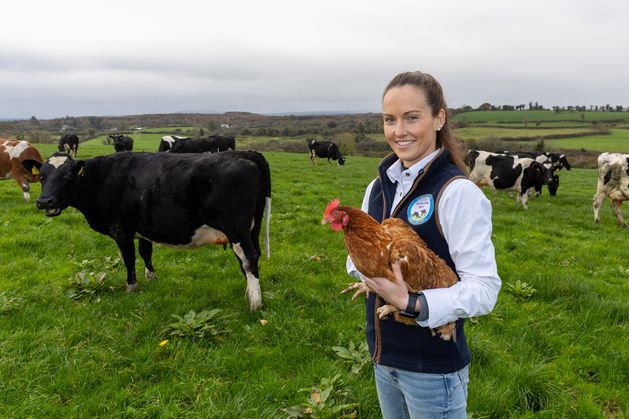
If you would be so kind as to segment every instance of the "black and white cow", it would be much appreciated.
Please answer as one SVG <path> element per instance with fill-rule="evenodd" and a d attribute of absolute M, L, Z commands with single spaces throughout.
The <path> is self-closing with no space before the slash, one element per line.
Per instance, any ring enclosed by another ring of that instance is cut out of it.
<path fill-rule="evenodd" d="M 108 136 L 113 140 L 114 146 L 115 151 L 118 152 L 133 151 L 133 139 L 128 136 L 120 134 L 114 134 Z"/>
<path fill-rule="evenodd" d="M 60 152 L 65 152 L 71 154 L 76 157 L 78 150 L 79 141 L 79 137 L 75 134 L 66 134 L 61 136 L 58 144 L 58 148 Z"/>
<path fill-rule="evenodd" d="M 308 145 L 310 152 L 310 158 L 312 162 L 316 165 L 316 157 L 324 158 L 328 158 L 328 163 L 330 163 L 330 159 L 336 160 L 338 165 L 344 165 L 345 159 L 341 154 L 336 144 L 330 141 L 319 141 L 312 139 L 314 140 L 309 140 Z"/>
<path fill-rule="evenodd" d="M 571 170 L 571 166 L 569 163 L 565 154 L 560 153 L 542 152 L 512 152 L 504 151 L 503 154 L 511 156 L 521 157 L 532 158 L 541 163 L 551 162 L 553 172 L 558 171 L 564 168 L 569 171 Z"/>
<path fill-rule="evenodd" d="M 189 137 L 176 136 L 172 136 L 168 135 L 170 136 L 164 136 L 162 137 L 159 145 L 158 152 L 169 152 L 172 147 L 174 143 L 180 140 L 185 139 L 189 139 Z"/>
<path fill-rule="evenodd" d="M 41 175 L 42 191 L 36 206 L 44 210 L 47 216 L 56 216 L 71 205 L 83 214 L 91 228 L 114 239 L 119 248 L 127 270 L 127 292 L 137 289 L 134 238 L 139 240 L 139 253 L 144 261 L 146 277 L 152 279 L 155 273 L 152 262 L 152 243 L 191 248 L 209 244 L 230 245 L 239 262 L 247 283 L 246 291 L 251 310 L 259 309 L 262 305 L 258 266 L 260 254 L 259 237 L 263 215 L 266 206 L 266 225 L 265 246 L 267 259 L 269 255 L 268 239 L 271 196 L 271 183 L 269 165 L 261 154 L 248 151 L 230 151 L 216 154 L 118 153 L 77 161 L 65 154 L 55 153 L 43 163 L 28 159 L 22 165 L 29 171 L 38 171 Z"/>
<path fill-rule="evenodd" d="M 488 152 L 476 150 L 471 150 L 468 154 L 468 160 L 472 160 L 476 159 L 477 153 L 485 153 L 482 155 L 500 155 L 519 158 L 530 158 L 542 164 L 545 169 L 550 169 L 552 173 L 552 178 L 555 182 L 549 183 L 545 177 L 543 182 L 535 186 L 535 196 L 541 196 L 543 184 L 547 185 L 549 192 L 551 196 L 556 196 L 559 185 L 559 177 L 555 172 L 561 169 L 561 163 L 553 164 L 550 157 L 550 154 L 560 155 L 556 153 L 536 152 L 514 152 L 504 151 L 497 153 Z M 565 163 L 569 165 L 564 155 Z M 466 162 L 469 167 L 469 161 Z"/>
<path fill-rule="evenodd" d="M 609 196 L 611 200 L 611 206 L 620 226 L 626 228 L 627 226 L 622 213 L 621 207 L 624 200 L 629 200 L 629 154 L 609 153 L 602 153 L 598 158 L 598 178 L 596 194 L 593 198 L 593 204 L 594 220 L 596 224 L 600 224 L 600 209 L 605 198 Z"/>
<path fill-rule="evenodd" d="M 544 184 L 555 187 L 555 180 L 549 166 L 544 165 L 530 158 L 522 158 L 507 156 L 472 149 L 468 154 L 466 162 L 470 168 L 469 178 L 480 186 L 489 185 L 493 191 L 500 190 L 516 190 L 518 193 L 516 202 L 522 202 L 523 208 L 528 209 L 528 194 Z"/>
<path fill-rule="evenodd" d="M 209 136 L 211 137 L 201 138 L 197 140 L 193 139 L 182 139 L 175 142 L 172 146 L 170 150 L 171 153 L 202 153 L 206 152 L 213 153 L 221 151 L 234 150 L 235 148 L 235 138 L 232 136 Z"/>

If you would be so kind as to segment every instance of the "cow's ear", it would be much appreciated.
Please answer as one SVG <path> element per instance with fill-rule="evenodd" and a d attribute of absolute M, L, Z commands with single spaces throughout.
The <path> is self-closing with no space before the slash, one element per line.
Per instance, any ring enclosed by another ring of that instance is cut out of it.
<path fill-rule="evenodd" d="M 80 160 L 82 161 L 77 161 L 74 168 L 73 167 L 73 172 L 75 176 L 83 176 L 85 172 L 85 170 L 84 161 Z"/>
<path fill-rule="evenodd" d="M 40 170 L 42 165 L 42 163 L 38 161 L 30 159 L 22 161 L 22 165 L 24 169 L 34 175 L 39 175 Z"/>

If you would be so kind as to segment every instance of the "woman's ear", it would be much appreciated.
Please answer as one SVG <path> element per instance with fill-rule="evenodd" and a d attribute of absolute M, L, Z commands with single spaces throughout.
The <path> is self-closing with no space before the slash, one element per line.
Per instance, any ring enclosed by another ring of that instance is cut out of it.
<path fill-rule="evenodd" d="M 438 131 L 442 128 L 446 121 L 446 113 L 444 109 L 440 109 L 438 113 L 435 118 L 435 130 Z"/>

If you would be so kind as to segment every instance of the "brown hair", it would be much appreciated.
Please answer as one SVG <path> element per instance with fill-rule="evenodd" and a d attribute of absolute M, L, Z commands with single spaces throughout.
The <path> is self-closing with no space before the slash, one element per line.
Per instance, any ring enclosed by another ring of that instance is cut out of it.
<path fill-rule="evenodd" d="M 431 109 L 433 118 L 436 117 L 442 108 L 446 114 L 446 119 L 444 124 L 441 129 L 437 132 L 437 144 L 445 148 L 449 151 L 453 163 L 466 174 L 467 172 L 467 167 L 464 163 L 464 154 L 460 143 L 453 134 L 452 128 L 449 119 L 448 110 L 441 85 L 434 77 L 429 74 L 418 71 L 400 73 L 389 82 L 384 91 L 383 98 L 390 89 L 407 85 L 411 85 L 423 91 L 426 97 L 427 104 Z"/>

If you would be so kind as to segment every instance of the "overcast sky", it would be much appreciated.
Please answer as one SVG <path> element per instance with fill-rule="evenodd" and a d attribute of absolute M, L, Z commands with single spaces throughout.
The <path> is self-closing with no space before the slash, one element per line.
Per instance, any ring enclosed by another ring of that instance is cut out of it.
<path fill-rule="evenodd" d="M 629 105 L 629 0 L 537 0 L 515 1 L 493 0 L 430 1 L 414 0 L 307 0 L 205 0 L 111 0 L 103 1 L 65 0 L 45 1 L 23 0 L 4 2 L 0 10 L 0 118 L 50 118 L 68 116 L 142 114 L 147 113 L 247 111 L 261 113 L 294 113 L 320 111 L 379 112 L 382 89 L 396 73 L 416 69 L 433 74 L 442 84 L 449 107 L 477 106 L 484 102 L 516 105 L 536 101 L 547 107 L 555 105 Z"/>

